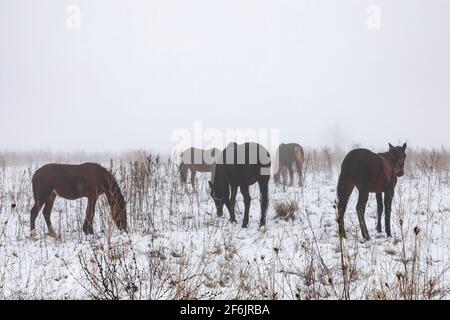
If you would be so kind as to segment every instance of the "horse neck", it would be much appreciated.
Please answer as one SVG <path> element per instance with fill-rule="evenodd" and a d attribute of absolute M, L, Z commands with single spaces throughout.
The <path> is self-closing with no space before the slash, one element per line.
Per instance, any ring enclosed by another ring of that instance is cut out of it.
<path fill-rule="evenodd" d="M 397 161 L 394 155 L 390 152 L 386 152 L 381 154 L 389 163 L 391 166 L 394 174 L 397 166 Z"/>
<path fill-rule="evenodd" d="M 218 188 L 220 192 L 221 191 L 225 192 L 227 181 L 223 164 L 217 164 L 215 167 L 213 181 L 215 188 Z M 223 188 L 225 190 L 220 190 Z"/>
<path fill-rule="evenodd" d="M 212 179 L 213 183 L 219 182 L 223 180 L 225 176 L 224 169 L 224 165 L 222 164 L 216 164 L 212 172 Z"/>
<path fill-rule="evenodd" d="M 110 206 L 118 205 L 121 201 L 123 198 L 120 188 L 114 177 L 111 173 L 107 171 L 105 175 L 103 188 Z"/>

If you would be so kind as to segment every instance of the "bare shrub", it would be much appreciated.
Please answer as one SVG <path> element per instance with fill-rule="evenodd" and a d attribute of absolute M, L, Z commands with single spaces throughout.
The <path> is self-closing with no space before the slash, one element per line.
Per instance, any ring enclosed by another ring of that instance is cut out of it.
<path fill-rule="evenodd" d="M 324 148 L 308 150 L 305 162 L 305 188 L 293 187 L 282 193 L 278 188 L 270 188 L 273 216 L 283 222 L 264 231 L 257 230 L 251 222 L 250 229 L 243 230 L 214 215 L 214 207 L 207 189 L 208 174 L 198 174 L 199 193 L 185 193 L 180 188 L 177 160 L 141 151 L 99 160 L 114 173 L 126 199 L 130 231 L 128 236 L 120 234 L 111 220 L 108 203 L 99 198 L 94 225 L 97 238 L 86 238 L 81 229 L 86 209 L 86 201 L 56 201 L 52 217 L 62 238 L 59 242 L 45 237 L 43 217 L 39 218 L 39 240 L 32 242 L 26 238 L 29 232 L 29 209 L 32 204 L 31 175 L 45 159 L 45 152 L 34 159 L 32 154 L 23 159 L 19 154 L 0 157 L 0 298 L 81 298 L 104 299 L 267 299 L 447 299 L 450 293 L 448 279 L 449 265 L 445 242 L 448 238 L 448 204 L 450 156 L 446 149 L 426 150 L 409 148 L 404 177 L 398 180 L 393 213 L 393 238 L 377 235 L 369 242 L 361 244 L 354 212 L 355 196 L 351 197 L 347 216 L 348 239 L 339 238 L 332 207 L 340 164 L 347 150 Z M 371 222 L 376 220 L 375 203 L 371 199 L 366 212 Z M 47 159 L 65 160 L 73 155 L 61 156 L 51 153 Z M 259 206 L 251 205 L 252 220 L 258 215 Z M 257 201 L 259 194 L 256 186 L 251 190 L 253 199 Z M 238 197 L 237 212 L 242 206 L 242 199 Z M 26 166 L 11 166 L 15 162 Z"/>
<path fill-rule="evenodd" d="M 275 210 L 276 216 L 274 217 L 278 219 L 289 220 L 295 220 L 296 216 L 297 211 L 298 212 L 299 208 L 298 203 L 295 201 L 290 200 L 288 201 L 281 201 L 275 202 L 273 206 Z"/>

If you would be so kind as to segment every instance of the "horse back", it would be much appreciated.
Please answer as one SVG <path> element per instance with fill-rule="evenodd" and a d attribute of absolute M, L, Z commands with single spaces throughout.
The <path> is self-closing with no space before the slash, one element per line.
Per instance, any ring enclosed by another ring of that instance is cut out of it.
<path fill-rule="evenodd" d="M 221 164 L 218 166 L 223 166 L 228 182 L 232 185 L 238 186 L 245 185 L 251 185 L 257 182 L 268 182 L 270 178 L 270 155 L 264 147 L 256 143 L 245 143 L 240 145 L 236 144 L 230 144 L 227 148 L 222 151 L 221 160 Z M 233 161 L 231 164 L 227 158 L 227 156 L 233 156 Z M 256 160 L 254 155 L 249 155 L 251 151 L 256 151 Z M 263 159 L 262 160 L 261 156 L 268 157 Z M 263 170 L 267 168 L 267 173 Z"/>
<path fill-rule="evenodd" d="M 200 172 L 212 172 L 215 164 L 215 158 L 220 154 L 220 150 L 216 148 L 209 149 L 205 150 L 193 147 L 191 147 L 182 152 L 181 157 L 181 165 L 185 166 L 192 170 Z"/>
<path fill-rule="evenodd" d="M 359 189 L 363 188 L 370 192 L 383 192 L 390 187 L 393 182 L 392 169 L 389 163 L 381 154 L 377 154 L 367 149 L 354 149 L 345 158 L 341 167 L 341 175 L 340 179 L 345 180 L 355 185 Z"/>
<path fill-rule="evenodd" d="M 85 196 L 87 196 L 93 192 L 102 192 L 101 188 L 105 183 L 106 174 L 107 170 L 98 164 L 94 163 L 85 163 L 78 165 L 51 163 L 43 166 L 35 172 L 32 179 L 33 189 L 35 196 L 46 195 L 49 191 L 53 192 L 62 197 L 69 199 L 76 199 Z"/>
<path fill-rule="evenodd" d="M 304 159 L 304 153 L 303 149 L 299 144 L 295 143 L 290 143 L 288 144 L 280 144 L 277 155 L 279 159 L 280 165 L 281 166 L 289 166 L 293 164 L 291 163 L 299 163 L 299 164 L 303 163 Z"/>

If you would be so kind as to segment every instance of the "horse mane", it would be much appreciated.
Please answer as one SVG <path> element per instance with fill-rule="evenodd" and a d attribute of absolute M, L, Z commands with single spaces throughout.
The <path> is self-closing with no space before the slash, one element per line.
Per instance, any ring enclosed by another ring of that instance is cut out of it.
<path fill-rule="evenodd" d="M 225 172 L 225 165 L 222 163 L 220 163 L 215 165 L 214 169 L 211 174 L 211 181 L 213 182 L 214 186 L 214 191 L 217 192 L 217 191 L 222 194 L 222 193 L 226 193 L 226 189 L 228 188 L 228 183 L 227 178 Z M 218 179 L 218 181 L 215 180 Z"/>
<path fill-rule="evenodd" d="M 104 171 L 104 175 L 103 188 L 106 196 L 110 205 L 111 209 L 116 208 L 116 206 L 123 207 L 121 206 L 125 205 L 125 201 L 119 185 L 118 184 L 114 176 L 111 172 L 106 169 Z"/>
<path fill-rule="evenodd" d="M 379 155 L 383 156 L 387 161 L 393 165 L 395 165 L 398 160 L 399 160 L 397 154 L 396 156 L 395 152 L 389 151 L 381 153 Z"/>

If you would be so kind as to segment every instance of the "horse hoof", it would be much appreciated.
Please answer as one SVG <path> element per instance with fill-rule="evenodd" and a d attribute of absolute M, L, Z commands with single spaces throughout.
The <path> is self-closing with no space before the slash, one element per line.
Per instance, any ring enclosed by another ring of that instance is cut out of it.
<path fill-rule="evenodd" d="M 47 235 L 55 239 L 59 239 L 62 237 L 55 232 L 50 232 L 48 233 L 47 234 Z"/>
<path fill-rule="evenodd" d="M 34 229 L 30 231 L 30 238 L 33 239 L 37 239 L 37 234 L 35 230 Z"/>
<path fill-rule="evenodd" d="M 85 222 L 83 225 L 83 231 L 85 234 L 86 235 L 92 235 L 94 234 L 92 225 L 89 225 L 89 224 Z"/>
<path fill-rule="evenodd" d="M 56 234 L 47 234 L 48 236 L 56 240 L 61 239 L 61 236 L 55 233 Z"/>
<path fill-rule="evenodd" d="M 48 226 L 48 231 L 46 235 L 50 236 L 51 237 L 56 238 L 58 237 L 56 232 L 54 230 L 52 226 L 50 226 L 49 228 Z"/>
<path fill-rule="evenodd" d="M 83 227 L 83 231 L 85 235 L 93 235 L 94 233 L 92 229 L 86 229 L 86 231 Z"/>

